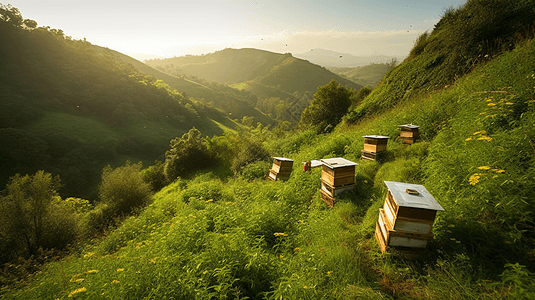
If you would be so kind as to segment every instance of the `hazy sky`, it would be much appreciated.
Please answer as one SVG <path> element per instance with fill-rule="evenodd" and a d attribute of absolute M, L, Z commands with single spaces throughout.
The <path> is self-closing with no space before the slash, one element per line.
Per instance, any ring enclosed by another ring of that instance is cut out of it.
<path fill-rule="evenodd" d="M 295 54 L 309 51 L 314 48 L 321 48 L 358 56 L 377 55 L 396 56 L 401 59 L 407 55 L 418 35 L 427 30 L 431 31 L 448 7 L 460 7 L 466 0 L 332 0 L 322 1 L 300 0 L 221 0 L 217 1 L 199 0 L 148 0 L 140 1 L 96 0 L 92 1 L 72 0 L 0 0 L 4 4 L 9 4 L 20 9 L 23 17 L 37 21 L 39 26 L 48 26 L 59 29 L 75 39 L 86 38 L 89 42 L 141 58 L 138 54 L 149 54 L 167 57 L 208 53 L 227 48 L 240 48 L 251 47 L 281 53 L 290 52 Z"/>

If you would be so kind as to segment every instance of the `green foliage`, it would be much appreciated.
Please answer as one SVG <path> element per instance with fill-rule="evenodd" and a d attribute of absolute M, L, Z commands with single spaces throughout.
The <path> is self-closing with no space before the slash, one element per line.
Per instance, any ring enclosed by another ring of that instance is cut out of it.
<path fill-rule="evenodd" d="M 271 163 L 267 161 L 256 161 L 258 162 L 251 163 L 242 168 L 241 173 L 242 177 L 248 180 L 261 179 L 266 177 L 269 172 L 270 166 L 271 168 Z"/>
<path fill-rule="evenodd" d="M 181 138 L 176 138 L 170 141 L 170 149 L 165 153 L 164 173 L 168 181 L 172 182 L 173 181 L 180 176 L 183 176 L 195 171 L 208 167 L 215 162 L 212 154 L 208 150 L 205 139 L 201 136 L 201 132 L 194 127 L 189 132 L 184 134 Z"/>
<path fill-rule="evenodd" d="M 234 159 L 232 160 L 231 169 L 235 174 L 240 174 L 245 167 L 250 164 L 259 162 L 263 161 L 266 162 L 270 159 L 270 154 L 265 148 L 260 141 L 258 141 L 251 139 L 246 140 L 242 141 L 242 147 L 236 155 Z"/>
<path fill-rule="evenodd" d="M 330 127 L 332 128 L 338 124 L 343 116 L 347 113 L 347 111 L 351 104 L 350 96 L 350 92 L 346 87 L 339 85 L 334 79 L 328 84 L 318 88 L 317 92 L 314 95 L 314 99 L 310 105 L 302 112 L 300 123 L 301 126 L 314 126 L 322 124 L 325 127 Z"/>
<path fill-rule="evenodd" d="M 105 204 L 112 215 L 106 217 L 110 218 L 115 215 L 130 213 L 133 209 L 141 207 L 147 204 L 150 200 L 152 193 L 150 184 L 144 181 L 141 173 L 142 163 L 135 164 L 131 164 L 127 161 L 124 166 L 121 166 L 114 169 L 110 166 L 105 167 L 102 172 L 102 180 L 99 189 L 99 195 L 100 203 Z"/>
<path fill-rule="evenodd" d="M 37 254 L 39 248 L 49 249 L 54 248 L 62 249 L 77 239 L 79 232 L 79 223 L 77 217 L 78 212 L 69 203 L 58 197 L 57 192 L 59 185 L 59 177 L 54 177 L 49 173 L 39 170 L 36 174 L 22 176 L 18 174 L 11 178 L 7 186 L 7 195 L 0 198 L 0 235 L 2 239 L 0 260 L 4 262 L 19 256 L 27 257 Z"/>
<path fill-rule="evenodd" d="M 153 191 L 159 191 L 169 183 L 164 173 L 164 168 L 165 166 L 163 162 L 159 161 L 155 161 L 154 165 L 150 166 L 142 171 L 142 175 L 145 182 L 149 183 Z"/>

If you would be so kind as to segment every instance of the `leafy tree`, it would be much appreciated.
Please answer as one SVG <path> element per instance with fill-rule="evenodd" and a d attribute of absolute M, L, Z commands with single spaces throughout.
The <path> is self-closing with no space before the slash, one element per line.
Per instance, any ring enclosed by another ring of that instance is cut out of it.
<path fill-rule="evenodd" d="M 311 126 L 320 125 L 327 127 L 335 127 L 346 113 L 351 104 L 350 96 L 351 92 L 345 87 L 340 85 L 333 79 L 331 82 L 324 86 L 318 87 L 318 91 L 314 94 L 314 98 L 311 104 L 302 112 L 300 123 L 301 126 Z"/>
<path fill-rule="evenodd" d="M 149 202 L 152 192 L 150 184 L 144 181 L 141 171 L 142 169 L 142 163 L 132 164 L 128 160 L 124 165 L 114 169 L 109 165 L 102 170 L 102 180 L 99 189 L 99 196 L 101 203 L 107 205 L 110 213 L 115 215 L 130 212 L 136 207 L 142 206 Z"/>
<path fill-rule="evenodd" d="M 365 98 L 372 92 L 372 89 L 368 87 L 362 87 L 353 98 L 352 103 L 353 106 L 357 106 Z"/>
<path fill-rule="evenodd" d="M 197 129 L 194 126 L 189 132 L 184 134 L 181 138 L 176 138 L 170 141 L 170 150 L 166 151 L 165 158 L 164 174 L 169 181 L 174 181 L 177 177 L 185 175 L 193 171 L 208 167 L 214 161 L 213 156 L 207 149 L 206 140 L 201 136 L 201 132 Z"/>
<path fill-rule="evenodd" d="M 74 209 L 59 197 L 57 191 L 60 185 L 59 177 L 39 170 L 35 175 L 28 175 L 22 176 L 18 174 L 12 177 L 7 185 L 7 195 L 0 198 L 0 238 L 2 238 L 0 249 L 2 260 L 18 256 L 28 256 L 36 254 L 39 248 L 63 248 L 73 241 L 77 236 L 78 224 Z"/>
<path fill-rule="evenodd" d="M 8 4 L 9 5 L 4 5 L 0 4 L 0 20 L 1 20 L 7 23 L 18 27 L 22 25 L 23 22 L 23 18 L 18 8 L 16 8 Z"/>

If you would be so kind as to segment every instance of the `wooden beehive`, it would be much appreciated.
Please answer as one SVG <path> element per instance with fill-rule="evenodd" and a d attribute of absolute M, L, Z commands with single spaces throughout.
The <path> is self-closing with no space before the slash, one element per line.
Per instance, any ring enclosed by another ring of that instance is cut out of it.
<path fill-rule="evenodd" d="M 362 136 L 365 138 L 364 145 L 364 151 L 374 153 L 379 153 L 387 150 L 387 143 L 390 138 L 389 136 L 371 135 Z"/>
<path fill-rule="evenodd" d="M 329 159 L 322 159 L 322 173 L 321 182 L 322 186 L 320 191 L 322 199 L 330 206 L 333 207 L 336 197 L 346 192 L 351 191 L 355 188 L 355 166 L 358 164 L 343 158 L 331 158 Z"/>
<path fill-rule="evenodd" d="M 384 209 L 380 209 L 380 211 L 375 234 L 383 254 L 390 247 L 398 247 L 412 249 L 419 249 L 426 248 L 428 242 L 432 237 L 432 228 L 437 211 L 445 211 L 442 207 L 428 191 L 422 185 L 385 181 L 388 190 L 384 205 Z"/>
<path fill-rule="evenodd" d="M 288 180 L 291 174 L 293 166 L 293 160 L 287 158 L 277 157 L 272 157 L 274 158 L 274 162 L 272 167 L 270 170 L 269 178 L 274 181 L 279 180 Z"/>
<path fill-rule="evenodd" d="M 400 136 L 404 144 L 413 144 L 419 137 L 419 126 L 414 125 L 410 124 L 406 124 L 404 125 L 399 125 L 400 129 L 401 129 Z"/>
<path fill-rule="evenodd" d="M 376 160 L 379 153 L 385 152 L 387 149 L 387 144 L 390 137 L 386 136 L 372 135 L 367 135 L 362 137 L 366 138 L 365 139 L 364 144 L 364 148 L 361 152 L 361 159 Z"/>

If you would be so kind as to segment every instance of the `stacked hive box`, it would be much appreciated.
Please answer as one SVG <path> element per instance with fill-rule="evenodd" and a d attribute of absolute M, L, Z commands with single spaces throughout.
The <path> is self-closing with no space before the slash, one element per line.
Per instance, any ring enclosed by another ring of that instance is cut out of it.
<path fill-rule="evenodd" d="M 343 158 L 331 158 L 329 159 L 322 159 L 322 173 L 321 182 L 322 186 L 320 191 L 321 197 L 325 203 L 331 207 L 333 207 L 337 196 L 345 192 L 353 190 L 355 186 L 355 166 L 358 164 Z"/>
<path fill-rule="evenodd" d="M 404 144 L 413 144 L 419 137 L 419 132 L 418 130 L 419 126 L 414 125 L 410 124 L 406 124 L 397 126 L 401 128 L 400 137 L 402 140 Z"/>
<path fill-rule="evenodd" d="M 361 152 L 361 159 L 376 160 L 377 154 L 383 152 L 387 150 L 387 143 L 390 138 L 389 136 L 371 135 L 367 135 L 362 137 L 366 138 L 365 139 L 364 144 L 364 148 Z"/>
<path fill-rule="evenodd" d="M 383 253 L 390 247 L 406 252 L 416 253 L 418 251 L 426 248 L 428 242 L 432 237 L 432 227 L 437 211 L 445 211 L 442 207 L 426 189 L 424 186 L 413 184 L 385 181 L 388 190 L 383 209 L 380 209 L 379 217 L 376 226 L 375 236 Z"/>
<path fill-rule="evenodd" d="M 272 157 L 274 158 L 274 162 L 272 168 L 270 171 L 269 178 L 274 181 L 279 180 L 288 180 L 292 171 L 293 165 L 293 160 L 285 158 L 279 157 Z"/>

